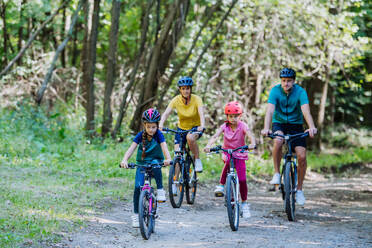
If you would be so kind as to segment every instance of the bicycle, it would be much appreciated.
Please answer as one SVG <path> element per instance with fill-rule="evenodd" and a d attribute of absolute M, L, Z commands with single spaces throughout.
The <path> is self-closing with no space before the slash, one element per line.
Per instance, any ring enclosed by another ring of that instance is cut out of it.
<path fill-rule="evenodd" d="M 129 163 L 127 168 L 133 169 L 137 167 L 145 170 L 144 171 L 145 177 L 143 186 L 141 186 L 141 191 L 139 199 L 139 209 L 138 213 L 139 217 L 139 224 L 142 237 L 146 240 L 150 239 L 151 233 L 155 232 L 155 220 L 157 217 L 157 200 L 154 192 L 154 188 L 151 185 L 152 169 L 164 167 L 164 163 L 151 163 L 143 165 L 133 163 Z"/>
<path fill-rule="evenodd" d="M 163 128 L 163 132 L 167 133 L 172 132 L 172 133 L 181 135 L 183 142 L 181 142 L 179 150 L 174 152 L 175 156 L 173 160 L 173 165 L 170 165 L 168 182 L 169 196 L 170 201 L 173 208 L 179 208 L 182 204 L 183 198 L 185 192 L 187 203 L 191 205 L 194 203 L 196 195 L 198 179 L 197 178 L 197 174 L 195 170 L 195 165 L 194 160 L 190 153 L 190 149 L 186 143 L 186 138 L 183 138 L 189 133 L 201 133 L 203 132 L 196 131 L 195 128 L 190 130 L 175 130 L 167 128 Z"/>
<path fill-rule="evenodd" d="M 287 135 L 275 134 L 269 134 L 268 137 L 275 139 L 276 137 L 280 137 L 284 139 L 287 150 L 283 158 L 284 159 L 284 163 L 281 170 L 279 190 L 280 190 L 282 194 L 282 198 L 284 201 L 284 207 L 289 221 L 296 221 L 295 210 L 295 204 L 296 200 L 295 200 L 297 189 L 297 160 L 296 156 L 292 154 L 292 141 L 309 136 L 308 132 L 304 133 L 300 133 L 292 135 L 286 134 Z"/>
<path fill-rule="evenodd" d="M 235 159 L 236 159 L 233 155 L 234 152 L 240 150 L 239 152 L 243 153 L 250 148 L 247 146 L 243 146 L 233 149 L 225 149 L 220 146 L 217 146 L 210 149 L 210 153 L 218 153 L 221 151 L 228 153 L 231 157 L 230 162 L 230 170 L 228 174 L 227 173 L 227 178 L 225 188 L 225 200 L 229 222 L 232 231 L 237 231 L 239 226 L 239 217 L 242 213 L 240 211 L 240 205 L 239 201 L 240 189 L 239 182 L 235 167 Z"/>

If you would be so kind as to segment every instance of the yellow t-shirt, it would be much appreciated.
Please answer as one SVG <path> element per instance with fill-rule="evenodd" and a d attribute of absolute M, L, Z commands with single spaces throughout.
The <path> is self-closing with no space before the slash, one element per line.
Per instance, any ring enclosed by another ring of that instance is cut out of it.
<path fill-rule="evenodd" d="M 196 126 L 200 126 L 200 117 L 199 113 L 198 108 L 199 107 L 203 106 L 202 100 L 199 96 L 192 94 L 191 93 L 191 98 L 189 103 L 186 106 L 184 103 L 181 95 L 179 95 L 173 98 L 169 104 L 169 105 L 172 109 L 176 109 L 179 118 L 178 123 L 178 127 L 184 130 L 188 130 Z"/>

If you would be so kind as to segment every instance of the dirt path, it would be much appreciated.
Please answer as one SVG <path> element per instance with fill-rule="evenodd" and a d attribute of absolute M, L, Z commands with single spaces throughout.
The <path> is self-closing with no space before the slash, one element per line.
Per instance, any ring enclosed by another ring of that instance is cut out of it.
<path fill-rule="evenodd" d="M 110 212 L 99 216 L 94 216 L 85 229 L 78 233 L 69 235 L 62 243 L 54 245 L 57 247 L 146 247 L 256 247 L 372 247 L 372 174 L 368 167 L 368 173 L 362 174 L 348 178 L 326 178 L 316 173 L 308 173 L 306 181 L 305 194 L 307 202 L 304 208 L 297 208 L 297 222 L 289 222 L 283 210 L 283 203 L 278 192 L 268 192 L 267 185 L 258 183 L 249 185 L 249 195 L 248 200 L 251 204 L 251 218 L 247 220 L 241 220 L 239 230 L 233 233 L 228 225 L 227 215 L 223 202 L 223 198 L 214 198 L 211 187 L 202 186 L 198 191 L 196 203 L 192 206 L 185 204 L 179 209 L 174 209 L 167 203 L 163 203 L 160 208 L 155 231 L 148 242 L 143 240 L 139 230 L 131 228 L 131 215 L 132 205 L 128 203 L 117 203 Z"/>

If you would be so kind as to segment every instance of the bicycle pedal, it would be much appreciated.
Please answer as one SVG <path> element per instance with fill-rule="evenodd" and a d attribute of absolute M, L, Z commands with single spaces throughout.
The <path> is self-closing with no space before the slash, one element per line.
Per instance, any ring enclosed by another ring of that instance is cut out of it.
<path fill-rule="evenodd" d="M 215 197 L 223 197 L 224 195 L 224 193 L 220 192 L 216 193 L 215 192 Z"/>
<path fill-rule="evenodd" d="M 166 201 L 165 200 L 163 201 L 157 200 L 158 203 L 165 203 Z"/>

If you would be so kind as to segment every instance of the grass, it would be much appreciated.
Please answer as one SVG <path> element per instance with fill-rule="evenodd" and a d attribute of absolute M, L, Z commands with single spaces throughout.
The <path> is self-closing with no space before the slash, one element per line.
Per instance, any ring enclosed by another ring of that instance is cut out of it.
<path fill-rule="evenodd" d="M 129 134 L 123 143 L 117 143 L 109 139 L 103 141 L 98 139 L 87 142 L 83 132 L 82 114 L 71 113 L 65 109 L 57 109 L 47 116 L 44 112 L 25 105 L 13 110 L 0 110 L 0 247 L 32 247 L 49 246 L 60 239 L 64 234 L 83 227 L 87 217 L 107 210 L 113 202 L 118 200 L 122 201 L 131 199 L 134 180 L 134 171 L 121 169 L 117 167 L 131 141 Z M 346 163 L 357 162 L 372 162 L 372 147 L 366 148 L 354 148 L 331 154 L 309 154 L 309 165 L 316 170 L 326 167 L 341 166 Z M 252 156 L 247 163 L 247 170 L 249 175 L 267 176 L 272 174 L 273 168 L 269 153 L 267 151 L 260 156 Z M 217 181 L 222 168 L 222 163 L 219 155 L 208 156 L 202 153 L 202 158 L 204 165 L 204 173 L 200 174 L 201 182 Z M 173 136 L 166 136 L 171 151 L 172 147 Z M 199 143 L 202 148 L 208 138 L 204 137 Z"/>

